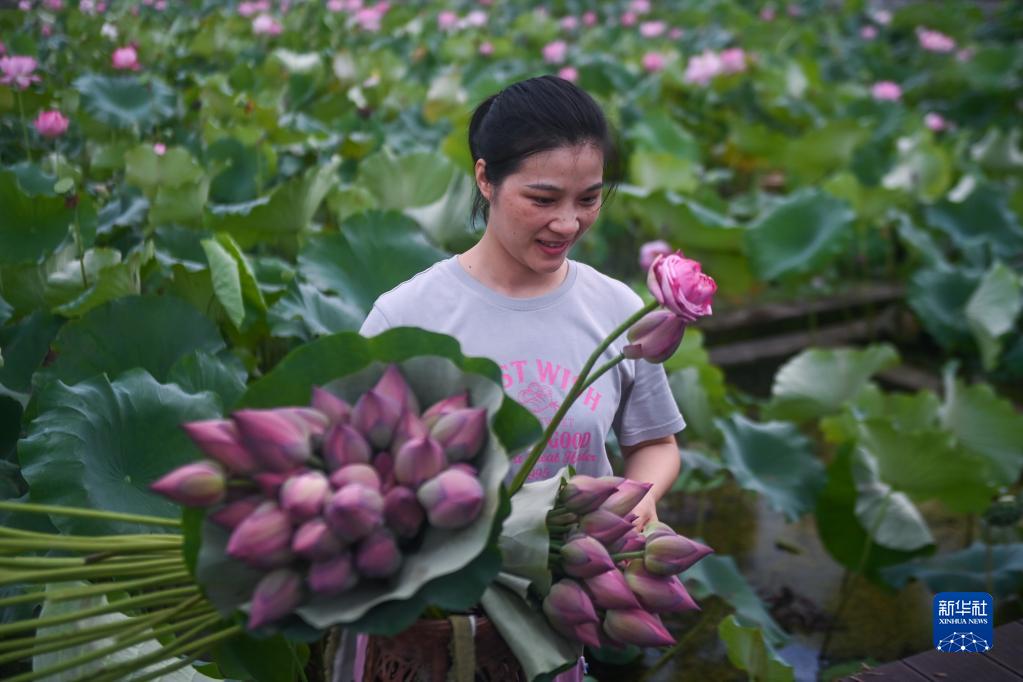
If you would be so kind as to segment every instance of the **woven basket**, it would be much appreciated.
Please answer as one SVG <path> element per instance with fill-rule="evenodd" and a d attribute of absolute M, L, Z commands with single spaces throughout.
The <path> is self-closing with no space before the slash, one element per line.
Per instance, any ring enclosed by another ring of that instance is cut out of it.
<path fill-rule="evenodd" d="M 369 636 L 363 682 L 442 682 L 447 679 L 454 662 L 452 639 L 453 627 L 449 620 L 433 619 L 421 619 L 411 627 L 393 637 Z M 508 682 L 525 681 L 525 676 L 515 657 L 489 619 L 478 615 L 473 645 L 475 662 L 474 679 L 478 682 Z"/>

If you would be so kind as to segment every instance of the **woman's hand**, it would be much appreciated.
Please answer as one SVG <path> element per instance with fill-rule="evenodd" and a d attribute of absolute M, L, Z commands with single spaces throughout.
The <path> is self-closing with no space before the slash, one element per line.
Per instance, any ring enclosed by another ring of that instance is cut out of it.
<path fill-rule="evenodd" d="M 650 522 L 658 521 L 656 502 L 667 492 L 677 479 L 680 468 L 680 460 L 677 443 L 673 435 L 663 437 L 630 446 L 622 446 L 622 452 L 625 459 L 624 477 L 635 480 L 650 482 L 653 486 L 632 511 L 638 516 L 634 523 L 640 531 Z"/>
<path fill-rule="evenodd" d="M 638 517 L 633 523 L 637 530 L 642 531 L 649 523 L 658 521 L 656 510 L 656 500 L 652 497 L 651 492 L 648 492 L 635 507 L 632 511 Z"/>

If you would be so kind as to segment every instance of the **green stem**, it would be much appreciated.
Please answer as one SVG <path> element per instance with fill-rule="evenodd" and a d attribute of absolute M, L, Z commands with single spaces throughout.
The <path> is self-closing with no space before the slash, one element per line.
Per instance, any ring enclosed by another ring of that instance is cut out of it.
<path fill-rule="evenodd" d="M 11 528 L 0 527 L 0 537 L 22 537 L 31 539 L 80 538 L 100 542 L 119 542 L 129 538 L 133 540 L 168 540 L 175 539 L 179 543 L 183 542 L 183 536 L 174 533 L 124 534 L 87 536 L 65 535 L 22 530 Z"/>
<path fill-rule="evenodd" d="M 45 514 L 53 514 L 66 516 L 138 523 L 143 524 L 180 528 L 180 520 L 159 517 L 89 509 L 85 509 L 20 502 L 5 501 L 0 501 L 0 510 Z"/>
<path fill-rule="evenodd" d="M 553 433 L 557 429 L 568 410 L 580 393 L 588 374 L 598 359 L 609 346 L 623 333 L 630 328 L 633 324 L 658 306 L 657 301 L 652 301 L 628 318 L 608 335 L 597 347 L 589 357 L 576 380 L 538 442 L 534 446 L 518 471 L 509 488 L 509 494 L 513 495 L 520 489 L 527 479 L 529 474 L 535 466 Z"/>
<path fill-rule="evenodd" d="M 21 583 L 36 583 L 95 578 L 115 577 L 122 575 L 137 575 L 154 574 L 171 569 L 180 568 L 183 564 L 182 558 L 178 556 L 174 558 L 124 564 L 89 566 L 76 566 L 65 568 L 27 572 L 11 573 L 0 575 L 0 586 Z"/>
<path fill-rule="evenodd" d="M 185 651 L 201 651 L 203 648 L 238 635 L 244 631 L 243 625 L 236 625 L 219 631 L 193 642 L 186 641 L 200 630 L 194 628 L 173 642 L 150 654 L 107 669 L 102 676 L 81 678 L 90 682 L 116 682 L 126 677 L 131 673 L 141 670 L 154 663 L 159 662 Z"/>
<path fill-rule="evenodd" d="M 126 581 L 112 581 L 91 585 L 87 587 L 49 591 L 40 591 L 8 597 L 0 599 L 0 608 L 23 603 L 36 603 L 44 601 L 55 602 L 68 600 L 120 591 L 132 590 L 159 585 L 168 585 L 190 579 L 186 570 L 139 579 Z"/>
<path fill-rule="evenodd" d="M 605 373 L 625 359 L 624 353 L 622 353 L 617 356 L 600 367 L 591 374 L 585 383 L 580 387 L 579 392 L 580 393 L 585 390 L 597 380 Z"/>
<path fill-rule="evenodd" d="M 84 242 L 81 231 L 79 213 L 79 209 L 76 203 L 74 210 L 74 219 L 73 224 L 74 234 L 80 267 L 80 272 L 82 280 L 83 289 L 88 289 L 89 286 L 86 271 L 84 260 L 85 251 Z"/>
<path fill-rule="evenodd" d="M 612 560 L 616 562 L 624 560 L 633 559 L 643 558 L 645 552 L 639 549 L 638 551 L 626 552 L 614 554 L 611 555 Z"/>
<path fill-rule="evenodd" d="M 164 542 L 158 543 L 151 541 L 133 543 L 128 541 L 117 543 L 113 549 L 110 542 L 97 542 L 64 536 L 54 536 L 49 540 L 23 539 L 0 539 L 0 551 L 62 550 L 84 552 L 102 552 L 113 555 L 121 553 L 133 553 L 176 549 L 180 547 L 181 542 Z"/>
<path fill-rule="evenodd" d="M 28 130 L 28 125 L 25 117 L 22 97 L 20 89 L 15 88 L 16 96 L 18 104 L 20 117 L 22 125 L 24 142 L 26 155 L 30 164 L 32 163 L 32 158 Z"/>

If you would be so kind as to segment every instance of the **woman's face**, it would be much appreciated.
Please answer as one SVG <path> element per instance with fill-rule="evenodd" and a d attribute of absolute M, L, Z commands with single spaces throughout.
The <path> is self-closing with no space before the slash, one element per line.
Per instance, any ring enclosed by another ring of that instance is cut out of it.
<path fill-rule="evenodd" d="M 597 219 L 601 205 L 603 182 L 603 153 L 595 145 L 585 145 L 557 148 L 527 157 L 518 170 L 496 187 L 487 182 L 483 172 L 485 165 L 482 160 L 477 162 L 476 176 L 481 192 L 490 203 L 488 229 L 513 265 L 540 275 L 556 274 L 564 263 L 570 248 Z"/>

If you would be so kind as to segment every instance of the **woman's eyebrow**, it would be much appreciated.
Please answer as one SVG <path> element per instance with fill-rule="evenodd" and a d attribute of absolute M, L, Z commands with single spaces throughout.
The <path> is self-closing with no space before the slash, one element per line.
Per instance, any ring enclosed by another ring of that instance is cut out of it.
<path fill-rule="evenodd" d="M 526 185 L 527 188 L 538 190 L 553 191 L 558 192 L 563 191 L 561 187 L 547 183 L 534 183 Z M 604 183 L 602 182 L 598 182 L 586 188 L 584 192 L 594 191 L 603 187 Z"/>

